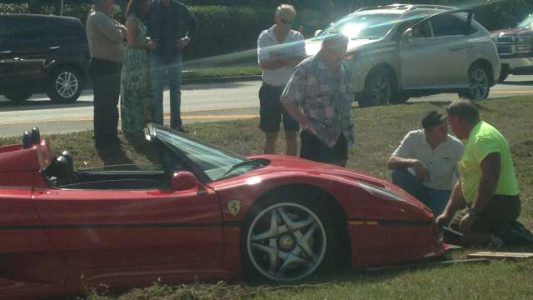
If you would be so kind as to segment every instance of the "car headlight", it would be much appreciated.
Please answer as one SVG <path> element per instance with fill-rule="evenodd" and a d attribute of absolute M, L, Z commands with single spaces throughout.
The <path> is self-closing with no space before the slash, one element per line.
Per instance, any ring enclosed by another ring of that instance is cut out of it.
<path fill-rule="evenodd" d="M 358 182 L 361 187 L 370 194 L 377 198 L 384 199 L 390 199 L 400 201 L 405 201 L 405 199 L 401 196 L 395 193 L 394 192 L 381 187 L 361 182 Z"/>

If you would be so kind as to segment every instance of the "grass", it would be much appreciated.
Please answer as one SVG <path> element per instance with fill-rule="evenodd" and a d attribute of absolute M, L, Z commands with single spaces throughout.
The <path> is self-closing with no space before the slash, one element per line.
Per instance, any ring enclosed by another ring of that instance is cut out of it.
<path fill-rule="evenodd" d="M 196 80 L 214 78 L 232 77 L 251 76 L 256 76 L 261 75 L 261 69 L 256 65 L 242 65 L 244 66 L 229 67 L 207 68 L 198 68 L 189 70 L 185 70 L 183 74 L 183 80 Z"/>
<path fill-rule="evenodd" d="M 462 264 L 447 266 L 429 266 L 377 272 L 351 272 L 314 278 L 304 285 L 286 286 L 250 286 L 243 283 L 223 283 L 168 286 L 156 284 L 144 289 L 137 289 L 118 295 L 104 295 L 90 294 L 86 297 L 92 300 L 125 299 L 357 299 L 533 299 L 531 280 L 533 276 L 533 263 L 529 261 L 514 262 L 498 261 L 487 264 Z M 356 146 L 350 153 L 348 168 L 360 170 L 381 178 L 387 178 L 386 161 L 405 133 L 419 126 L 419 119 L 424 112 L 434 109 L 444 110 L 448 103 L 418 103 L 414 104 L 359 109 L 355 107 L 352 111 L 356 126 Z M 525 96 L 479 102 L 483 119 L 496 126 L 506 137 L 510 144 L 521 188 L 522 210 L 521 221 L 533 229 L 533 117 L 533 101 Z M 92 146 L 91 131 L 86 132 L 48 136 L 56 151 L 68 149 L 73 153 L 77 167 L 95 167 L 109 164 L 132 161 L 142 163 L 151 162 L 146 156 L 151 153 L 141 144 L 131 144 L 125 139 L 118 154 L 96 153 Z M 257 127 L 258 119 L 226 122 L 191 124 L 187 126 L 190 134 L 208 142 L 244 155 L 261 153 L 263 136 Z M 453 253 L 453 258 L 463 258 L 472 250 L 460 250 Z M 0 144 L 18 143 L 18 138 L 2 138 Z M 281 142 L 278 153 L 285 151 Z M 507 250 L 533 250 L 516 248 Z"/>

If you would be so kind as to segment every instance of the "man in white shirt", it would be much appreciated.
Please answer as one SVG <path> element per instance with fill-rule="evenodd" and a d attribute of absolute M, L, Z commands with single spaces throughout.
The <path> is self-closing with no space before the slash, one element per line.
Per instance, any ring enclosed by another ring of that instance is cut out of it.
<path fill-rule="evenodd" d="M 275 19 L 275 24 L 270 28 L 261 32 L 258 38 L 257 47 L 258 63 L 263 72 L 262 77 L 263 83 L 259 91 L 260 105 L 260 124 L 259 128 L 265 133 L 265 139 L 264 154 L 272 154 L 276 152 L 276 143 L 281 121 L 283 116 L 283 121 L 287 146 L 287 154 L 297 156 L 297 143 L 296 139 L 299 128 L 298 124 L 286 111 L 280 101 L 280 97 L 287 82 L 295 67 L 306 55 L 303 35 L 297 31 L 291 29 L 296 15 L 296 11 L 292 5 L 282 4 L 276 8 Z"/>
<path fill-rule="evenodd" d="M 428 206 L 438 216 L 445 208 L 458 175 L 457 165 L 461 158 L 463 151 L 463 143 L 458 139 L 448 134 L 446 115 L 436 111 L 431 111 L 425 115 L 422 121 L 422 129 L 409 132 L 398 147 L 392 154 L 388 162 L 388 168 L 392 170 L 392 181 Z"/>

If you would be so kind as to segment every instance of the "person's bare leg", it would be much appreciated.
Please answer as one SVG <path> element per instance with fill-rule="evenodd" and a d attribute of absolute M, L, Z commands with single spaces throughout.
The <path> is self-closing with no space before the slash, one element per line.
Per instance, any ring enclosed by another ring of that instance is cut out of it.
<path fill-rule="evenodd" d="M 276 152 L 276 142 L 278 134 L 278 132 L 265 132 L 265 139 L 264 154 L 275 154 Z"/>
<path fill-rule="evenodd" d="M 297 140 L 297 131 L 289 131 L 285 130 L 285 136 L 287 148 L 287 155 L 296 156 L 297 156 L 298 151 Z"/>

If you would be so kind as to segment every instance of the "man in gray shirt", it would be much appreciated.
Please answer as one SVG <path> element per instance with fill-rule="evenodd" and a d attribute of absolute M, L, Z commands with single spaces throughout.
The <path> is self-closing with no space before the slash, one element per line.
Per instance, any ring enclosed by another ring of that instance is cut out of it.
<path fill-rule="evenodd" d="M 422 129 L 409 132 L 398 147 L 392 154 L 388 162 L 388 168 L 392 170 L 392 181 L 431 208 L 435 215 L 439 215 L 445 208 L 458 174 L 457 165 L 463 153 L 463 145 L 461 141 L 447 133 L 447 123 L 445 114 L 435 111 L 431 111 L 425 115 L 422 121 Z"/>
<path fill-rule="evenodd" d="M 126 28 L 121 24 L 112 18 L 113 10 L 115 5 L 114 0 L 94 0 L 94 9 L 90 12 L 87 20 L 86 29 L 91 59 L 89 65 L 89 73 L 92 81 L 94 97 L 93 103 L 94 107 L 94 117 L 93 121 L 94 129 L 94 140 L 96 148 L 100 149 L 106 147 L 118 145 L 117 130 L 119 114 L 117 108 L 120 91 L 120 78 L 123 52 L 126 33 Z"/>

